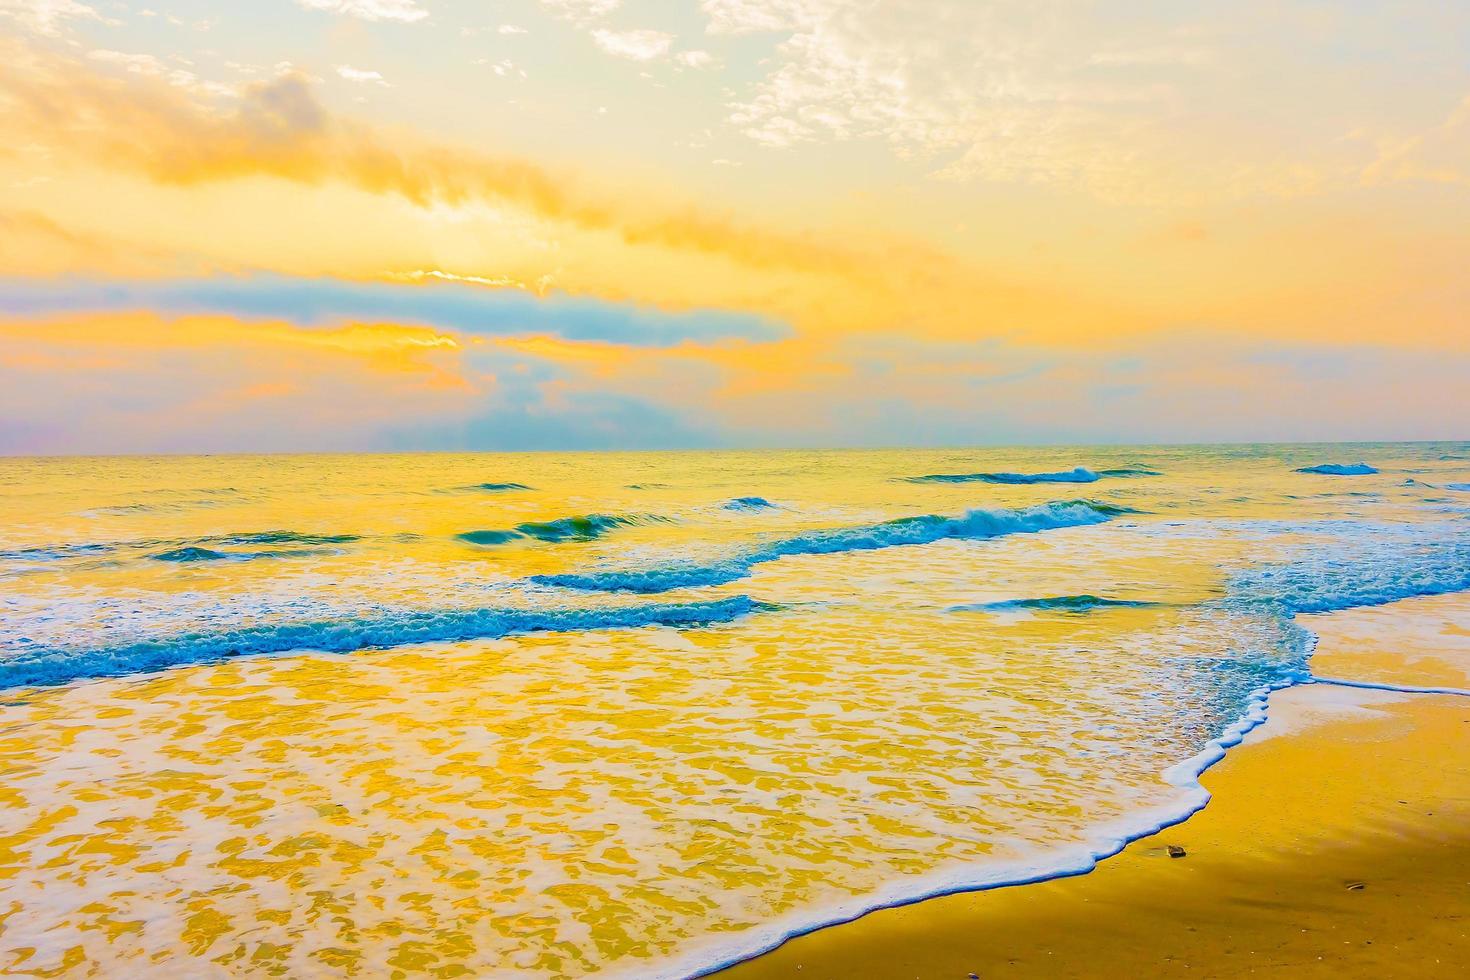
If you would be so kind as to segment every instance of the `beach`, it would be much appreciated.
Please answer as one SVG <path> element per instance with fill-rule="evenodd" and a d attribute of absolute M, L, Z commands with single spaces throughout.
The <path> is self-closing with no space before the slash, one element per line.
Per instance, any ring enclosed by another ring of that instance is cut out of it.
<path fill-rule="evenodd" d="M 718 974 L 724 980 L 808 977 L 1227 977 L 1248 975 L 1420 977 L 1453 975 L 1470 955 L 1470 697 L 1441 694 L 1411 694 L 1312 683 L 1277 692 L 1270 699 L 1268 720 L 1201 778 L 1213 798 L 1204 810 L 1182 823 L 1140 840 L 1083 876 L 938 898 L 880 912 L 790 941 L 776 951 Z M 1320 637 L 1311 664 L 1317 675 L 1386 684 L 1470 687 L 1470 598 L 1457 594 L 1301 618 Z"/>
<path fill-rule="evenodd" d="M 1464 902 L 1465 754 L 1470 698 L 1405 691 L 1470 689 L 1470 491 L 1470 446 L 1385 444 L 842 451 L 242 456 L 0 461 L 12 517 L 0 539 L 0 814 L 0 969 L 16 975 L 593 976 L 681 980 L 733 965 L 768 975 L 886 977 L 1219 970 L 1224 975 L 1354 952 L 1430 973 Z"/>

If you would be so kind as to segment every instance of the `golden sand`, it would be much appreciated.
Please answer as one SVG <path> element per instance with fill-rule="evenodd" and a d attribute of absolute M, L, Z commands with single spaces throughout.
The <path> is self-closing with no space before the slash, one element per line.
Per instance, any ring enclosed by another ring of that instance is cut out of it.
<path fill-rule="evenodd" d="M 1459 975 L 1470 960 L 1470 698 L 1390 693 L 1318 685 L 1291 689 L 1272 697 L 1269 721 L 1202 778 L 1214 800 L 1190 821 L 1138 841 L 1088 875 L 1033 885 L 951 896 L 869 915 L 853 923 L 814 933 L 721 974 L 724 980 L 843 977 L 1230 977 L 1251 974 L 1294 976 L 1430 977 Z M 1349 678 L 1360 667 L 1366 680 L 1425 685 L 1455 680 L 1470 660 L 1465 597 L 1443 597 L 1309 619 L 1322 639 L 1314 665 L 1319 673 Z M 1393 654 L 1423 637 L 1432 656 Z M 1171 845 L 1186 851 L 1179 859 L 1167 855 Z"/>

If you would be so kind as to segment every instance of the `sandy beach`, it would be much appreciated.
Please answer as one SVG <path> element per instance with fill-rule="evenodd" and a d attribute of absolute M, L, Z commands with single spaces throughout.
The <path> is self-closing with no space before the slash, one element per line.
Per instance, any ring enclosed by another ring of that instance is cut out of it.
<path fill-rule="evenodd" d="M 1212 802 L 1187 822 L 1136 842 L 1086 876 L 952 896 L 870 914 L 854 922 L 809 934 L 719 975 L 727 980 L 830 977 L 954 978 L 1008 976 L 1069 977 L 1228 977 L 1248 975 L 1415 977 L 1449 976 L 1470 957 L 1470 697 L 1438 694 L 1411 694 L 1316 684 L 1280 691 L 1270 699 L 1269 720 L 1202 777 Z M 1302 618 L 1321 639 L 1311 663 L 1315 676 L 1422 687 L 1470 687 L 1470 598 L 1456 594 Z"/>

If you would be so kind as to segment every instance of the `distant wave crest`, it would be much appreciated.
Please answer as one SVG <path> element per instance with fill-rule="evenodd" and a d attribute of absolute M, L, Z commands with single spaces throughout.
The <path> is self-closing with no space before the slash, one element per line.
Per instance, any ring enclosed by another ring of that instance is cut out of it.
<path fill-rule="evenodd" d="M 1295 472 L 1312 474 L 1329 475 L 1367 475 L 1376 474 L 1380 472 L 1377 468 L 1362 462 L 1351 464 L 1320 464 L 1298 468 Z"/>
<path fill-rule="evenodd" d="M 1158 602 L 1135 600 L 1120 600 L 1088 594 L 1005 600 L 983 603 L 967 604 L 951 607 L 950 612 L 1035 610 L 1056 611 L 1071 613 L 1085 613 L 1099 608 L 1120 607 L 1139 608 L 1157 606 Z"/>
<path fill-rule="evenodd" d="M 773 508 L 775 505 L 765 498 L 758 496 L 747 496 L 731 499 L 722 505 L 723 509 L 734 511 L 754 511 Z"/>
<path fill-rule="evenodd" d="M 617 528 L 668 522 L 665 518 L 643 515 L 609 515 L 594 514 L 567 517 L 544 522 L 525 522 L 506 530 L 480 530 L 465 532 L 455 536 L 460 540 L 477 545 L 496 545 L 523 539 L 531 539 L 551 543 L 570 541 L 591 541 Z"/>
<path fill-rule="evenodd" d="M 959 517 L 928 515 L 897 519 L 876 524 L 818 530 L 769 543 L 756 551 L 712 564 L 644 569 L 534 576 L 531 581 L 541 584 L 590 591 L 649 593 L 728 583 L 748 575 L 755 565 L 790 556 L 830 554 L 929 543 L 947 539 L 985 539 L 1006 535 L 1104 523 L 1133 509 L 1122 506 L 1086 500 L 1059 501 L 1020 509 L 975 509 Z"/>
<path fill-rule="evenodd" d="M 978 482 L 1011 485 L 1023 485 L 1049 483 L 1092 483 L 1104 478 L 1117 478 L 1159 476 L 1160 472 L 1140 467 L 1116 468 L 1096 471 L 1080 466 L 1069 471 L 1047 472 L 1043 473 L 983 472 L 959 474 L 933 474 L 904 478 L 905 482 L 922 483 L 965 483 Z"/>
<path fill-rule="evenodd" d="M 84 543 L 82 544 L 67 544 L 29 547 L 0 551 L 0 560 L 23 561 L 60 561 L 80 557 L 93 557 L 113 552 L 117 546 L 112 544 L 96 543 Z"/>
<path fill-rule="evenodd" d="M 209 562 L 214 561 L 246 561 L 251 560 L 314 556 L 333 553 L 330 549 L 316 548 L 279 549 L 259 551 L 224 551 L 195 546 L 186 546 L 152 554 L 150 558 L 159 561 L 178 563 Z"/>

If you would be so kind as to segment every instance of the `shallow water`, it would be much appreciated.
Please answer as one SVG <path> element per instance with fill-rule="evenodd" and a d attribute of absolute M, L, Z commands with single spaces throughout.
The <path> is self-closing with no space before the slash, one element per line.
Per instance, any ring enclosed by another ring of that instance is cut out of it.
<path fill-rule="evenodd" d="M 1240 722 L 1260 688 L 1303 679 L 1311 640 L 1292 615 L 1470 588 L 1470 498 L 1442 489 L 1470 478 L 1470 445 L 1404 445 L 835 452 L 326 456 L 0 460 L 0 761 L 0 970 L 188 974 L 682 975 L 758 950 L 791 931 L 946 887 L 1035 876 L 1071 866 L 1194 805 L 1187 789 L 1163 777 Z M 1361 463 L 1376 474 L 1302 473 L 1300 468 Z"/>

